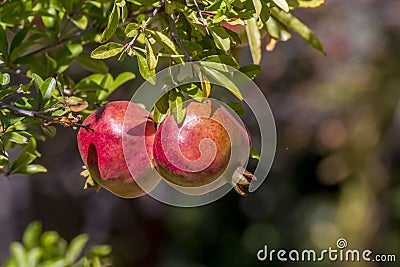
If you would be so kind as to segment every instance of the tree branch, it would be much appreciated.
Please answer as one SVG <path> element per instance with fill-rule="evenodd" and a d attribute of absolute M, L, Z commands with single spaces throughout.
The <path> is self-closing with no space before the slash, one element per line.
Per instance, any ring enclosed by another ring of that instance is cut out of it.
<path fill-rule="evenodd" d="M 171 31 L 171 35 L 175 42 L 183 52 L 188 62 L 192 61 L 192 59 L 189 53 L 186 49 L 181 43 L 176 31 L 176 26 L 175 19 L 172 13 L 169 17 L 169 22 Z"/>
<path fill-rule="evenodd" d="M 207 23 L 203 17 L 202 14 L 202 10 L 200 9 L 196 0 L 192 0 L 196 8 L 198 16 L 200 17 L 202 23 L 205 28 L 206 31 L 209 36 L 210 34 L 208 29 L 208 25 Z"/>
<path fill-rule="evenodd" d="M 154 18 L 163 6 L 165 4 L 165 0 L 161 0 L 159 4 L 153 11 L 151 15 L 152 16 L 149 16 L 142 27 L 139 27 L 139 31 L 138 32 L 129 43 L 125 45 L 125 48 L 124 53 L 128 51 L 129 49 L 133 47 L 134 44 L 137 39 L 144 31 L 152 18 Z"/>
<path fill-rule="evenodd" d="M 65 127 L 69 126 L 74 128 L 78 127 L 93 131 L 90 127 L 90 125 L 83 125 L 77 122 L 80 120 L 80 116 L 75 117 L 77 118 L 72 117 L 72 120 L 69 116 L 68 118 L 64 116 L 60 117 L 52 117 L 44 114 L 49 114 L 65 107 L 59 107 L 46 109 L 41 111 L 32 111 L 23 109 L 0 101 L 0 109 L 6 109 L 12 112 L 23 115 L 27 117 L 38 119 L 42 120 L 44 125 L 57 124 L 63 125 Z"/>

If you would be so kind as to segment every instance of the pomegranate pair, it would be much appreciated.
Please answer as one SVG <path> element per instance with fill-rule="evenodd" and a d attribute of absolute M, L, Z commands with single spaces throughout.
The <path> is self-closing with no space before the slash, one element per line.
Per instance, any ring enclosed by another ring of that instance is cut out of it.
<path fill-rule="evenodd" d="M 215 189 L 228 182 L 242 186 L 242 182 L 235 178 L 226 179 L 221 175 L 226 171 L 231 159 L 232 149 L 232 142 L 241 143 L 248 146 L 250 141 L 247 131 L 224 107 L 214 104 L 210 99 L 203 102 L 188 102 L 184 119 L 178 123 L 171 112 L 157 128 L 148 111 L 130 101 L 119 101 L 111 102 L 91 114 L 83 123 L 91 129 L 81 128 L 78 133 L 78 146 L 82 159 L 92 178 L 98 185 L 121 197 L 132 198 L 144 195 L 157 186 L 161 178 L 156 174 L 155 170 L 171 185 L 190 194 L 203 194 Z M 204 188 L 194 193 L 193 188 Z"/>

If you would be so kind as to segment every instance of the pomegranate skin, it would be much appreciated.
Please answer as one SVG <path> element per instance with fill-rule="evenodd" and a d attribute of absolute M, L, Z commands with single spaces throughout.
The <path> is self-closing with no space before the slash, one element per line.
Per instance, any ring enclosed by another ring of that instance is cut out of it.
<path fill-rule="evenodd" d="M 79 150 L 83 161 L 96 183 L 113 193 L 124 198 L 132 198 L 144 195 L 146 192 L 136 183 L 140 178 L 140 184 L 147 184 L 146 188 L 153 188 L 158 184 L 158 180 L 151 175 L 151 159 L 155 130 L 153 122 L 148 112 L 144 109 L 129 101 L 116 101 L 109 103 L 97 110 L 87 117 L 83 124 L 90 127 L 93 130 L 89 130 L 82 128 L 79 130 L 77 138 Z"/>
<path fill-rule="evenodd" d="M 231 181 L 233 171 L 237 166 L 231 157 L 232 147 L 232 142 L 236 142 L 241 146 L 249 145 L 250 140 L 246 129 L 236 122 L 232 115 L 221 104 L 208 100 L 201 103 L 194 101 L 187 104 L 186 109 L 186 115 L 183 121 L 178 124 L 172 114 L 168 115 L 158 128 L 155 136 L 153 148 L 154 163 L 159 174 L 175 188 L 180 191 L 190 195 L 201 195 L 212 191 Z"/>
<path fill-rule="evenodd" d="M 196 187 L 208 184 L 213 181 L 221 175 L 225 169 L 228 163 L 230 155 L 230 139 L 224 128 L 215 121 L 208 118 L 196 118 L 187 120 L 181 125 L 178 139 L 176 135 L 176 123 L 172 115 L 160 125 L 156 134 L 155 141 L 153 149 L 154 153 L 154 161 L 157 167 L 157 171 L 167 180 L 176 185 L 188 187 Z M 208 138 L 216 145 L 217 151 L 215 157 L 211 147 L 204 149 L 203 154 L 211 155 L 211 157 L 206 156 L 201 159 L 201 153 L 199 148 L 201 140 Z M 167 131 L 165 140 L 161 136 L 163 131 Z M 201 166 L 208 166 L 204 170 Z M 174 133 L 169 132 L 173 128 Z M 201 172 L 196 170 L 201 168 Z"/>

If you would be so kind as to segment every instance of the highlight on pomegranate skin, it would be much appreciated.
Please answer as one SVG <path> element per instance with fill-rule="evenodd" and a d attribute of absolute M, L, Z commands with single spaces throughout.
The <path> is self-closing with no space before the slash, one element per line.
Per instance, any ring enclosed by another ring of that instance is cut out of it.
<path fill-rule="evenodd" d="M 183 120 L 178 123 L 174 114 L 178 109 L 172 111 L 159 126 L 155 136 L 153 148 L 154 163 L 158 172 L 173 188 L 190 195 L 203 195 L 216 189 L 229 182 L 235 186 L 238 180 L 234 177 L 242 174 L 238 172 L 238 168 L 245 166 L 247 162 L 250 148 L 250 140 L 247 130 L 239 118 L 220 102 L 214 99 L 208 99 L 200 103 L 194 100 L 187 101 L 183 104 L 186 108 L 186 114 Z"/>
<path fill-rule="evenodd" d="M 133 103 L 128 101 L 117 101 L 109 103 L 97 110 L 87 117 L 83 124 L 90 127 L 91 130 L 80 128 L 78 135 L 78 146 L 82 159 L 94 181 L 100 186 L 121 197 L 128 198 L 132 198 L 144 195 L 150 190 L 156 186 L 160 180 L 157 176 L 153 175 L 151 164 L 153 142 L 156 131 L 152 120 L 148 111 Z M 141 189 L 144 185 L 147 190 Z"/>

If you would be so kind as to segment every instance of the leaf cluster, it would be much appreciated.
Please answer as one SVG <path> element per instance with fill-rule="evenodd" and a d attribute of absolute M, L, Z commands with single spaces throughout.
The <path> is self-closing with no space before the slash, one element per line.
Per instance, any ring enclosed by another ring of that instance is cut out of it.
<path fill-rule="evenodd" d="M 86 234 L 79 235 L 72 239 L 70 244 L 55 231 L 48 231 L 42 232 L 42 227 L 40 222 L 32 222 L 26 229 L 22 238 L 22 242 L 14 242 L 10 244 L 11 257 L 4 263 L 3 267 L 30 267 L 34 266 L 43 267 L 63 267 L 67 266 L 76 267 L 90 267 L 111 266 L 111 258 L 110 260 L 111 247 L 107 245 L 94 246 L 86 250 L 83 256 L 82 255 L 89 239 Z"/>

